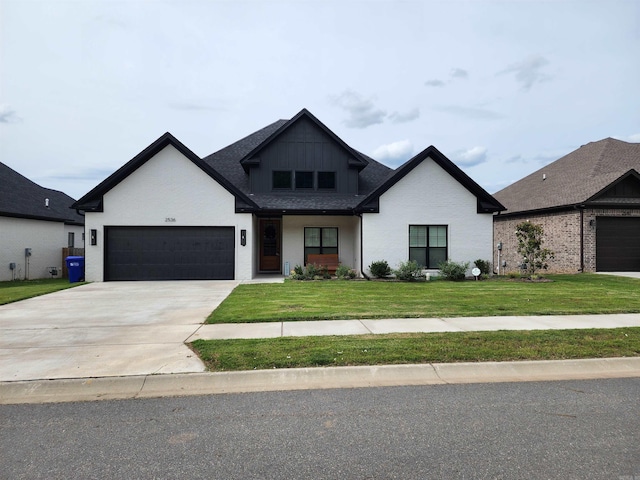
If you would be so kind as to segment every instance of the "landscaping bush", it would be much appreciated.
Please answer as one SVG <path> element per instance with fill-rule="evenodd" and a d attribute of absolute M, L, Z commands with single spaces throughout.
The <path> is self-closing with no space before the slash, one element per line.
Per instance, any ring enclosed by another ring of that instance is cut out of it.
<path fill-rule="evenodd" d="M 411 260 L 406 262 L 401 262 L 396 270 L 393 271 L 393 272 L 397 279 L 404 281 L 414 281 L 424 277 L 422 269 L 417 262 Z"/>
<path fill-rule="evenodd" d="M 519 223 L 516 227 L 516 237 L 518 241 L 517 251 L 523 258 L 522 268 L 530 277 L 534 277 L 537 271 L 542 269 L 545 270 L 548 268 L 547 259 L 554 259 L 554 252 L 546 248 L 542 248 L 544 241 L 544 230 L 542 225 L 532 224 L 527 221 Z"/>
<path fill-rule="evenodd" d="M 466 272 L 469 267 L 469 262 L 461 263 L 463 262 L 456 262 L 448 260 L 439 264 L 439 269 L 442 276 L 445 280 L 456 281 L 460 281 L 464 280 L 466 276 Z"/>
<path fill-rule="evenodd" d="M 295 280 L 314 280 L 327 279 L 331 278 L 331 277 L 326 266 L 321 266 L 313 264 L 308 264 L 305 268 L 299 265 L 295 266 L 289 278 Z"/>
<path fill-rule="evenodd" d="M 353 279 L 355 278 L 357 274 L 356 271 L 344 265 L 339 265 L 337 269 L 336 270 L 336 276 L 337 278 L 346 280 Z"/>
<path fill-rule="evenodd" d="M 328 272 L 328 268 L 325 266 L 318 265 L 311 263 L 312 264 L 307 264 L 306 269 L 306 275 L 307 279 L 311 279 L 315 280 L 322 279 L 329 279 L 330 277 Z"/>
<path fill-rule="evenodd" d="M 474 261 L 474 265 L 481 271 L 481 275 L 489 275 L 491 272 L 491 262 L 485 260 L 479 259 L 478 259 Z"/>
<path fill-rule="evenodd" d="M 388 264 L 384 259 L 379 261 L 374 261 L 369 265 L 369 269 L 372 275 L 377 278 L 385 278 L 391 274 L 391 269 Z"/>
<path fill-rule="evenodd" d="M 290 273 L 290 277 L 288 278 L 295 280 L 306 280 L 304 268 L 300 265 L 296 265 L 292 271 Z"/>

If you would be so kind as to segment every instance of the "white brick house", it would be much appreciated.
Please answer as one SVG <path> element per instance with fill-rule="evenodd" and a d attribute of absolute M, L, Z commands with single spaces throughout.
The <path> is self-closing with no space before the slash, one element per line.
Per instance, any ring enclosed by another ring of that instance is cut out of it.
<path fill-rule="evenodd" d="M 440 260 L 471 261 L 491 257 L 492 214 L 504 207 L 436 149 L 431 146 L 394 171 L 350 147 L 305 109 L 292 118 L 274 123 L 203 159 L 197 156 L 170 134 L 165 134 L 73 205 L 85 213 L 88 240 L 86 248 L 86 279 L 91 281 L 155 279 L 251 279 L 263 274 L 287 274 L 295 265 L 304 265 L 311 254 L 338 255 L 340 263 L 365 273 L 371 261 L 387 260 L 392 267 L 413 257 L 427 268 L 436 268 Z"/>

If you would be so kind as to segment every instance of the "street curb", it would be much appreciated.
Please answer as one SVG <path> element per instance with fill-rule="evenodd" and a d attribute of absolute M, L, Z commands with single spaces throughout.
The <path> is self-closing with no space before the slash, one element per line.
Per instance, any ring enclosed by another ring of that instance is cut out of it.
<path fill-rule="evenodd" d="M 273 391 L 394 386 L 510 382 L 571 380 L 640 377 L 640 357 L 572 360 L 433 364 L 302 368 L 252 371 L 156 375 L 0 382 L 0 404 L 25 404 L 185 396 Z"/>

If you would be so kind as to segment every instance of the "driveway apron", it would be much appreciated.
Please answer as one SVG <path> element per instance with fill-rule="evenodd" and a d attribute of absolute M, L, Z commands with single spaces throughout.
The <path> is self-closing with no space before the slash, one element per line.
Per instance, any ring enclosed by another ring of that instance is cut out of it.
<path fill-rule="evenodd" d="M 170 281 L 164 282 L 116 282 L 94 283 L 6 305 L 0 306 L 0 381 L 96 377 L 203 372 L 205 368 L 201 361 L 184 343 L 201 325 L 206 318 L 229 294 L 239 282 L 233 281 Z"/>

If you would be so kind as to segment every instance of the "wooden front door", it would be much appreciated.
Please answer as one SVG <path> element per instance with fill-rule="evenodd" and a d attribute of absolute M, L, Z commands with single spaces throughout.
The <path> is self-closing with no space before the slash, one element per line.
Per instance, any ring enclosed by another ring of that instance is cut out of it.
<path fill-rule="evenodd" d="M 271 272 L 281 272 L 281 219 L 260 219 L 260 271 Z"/>

